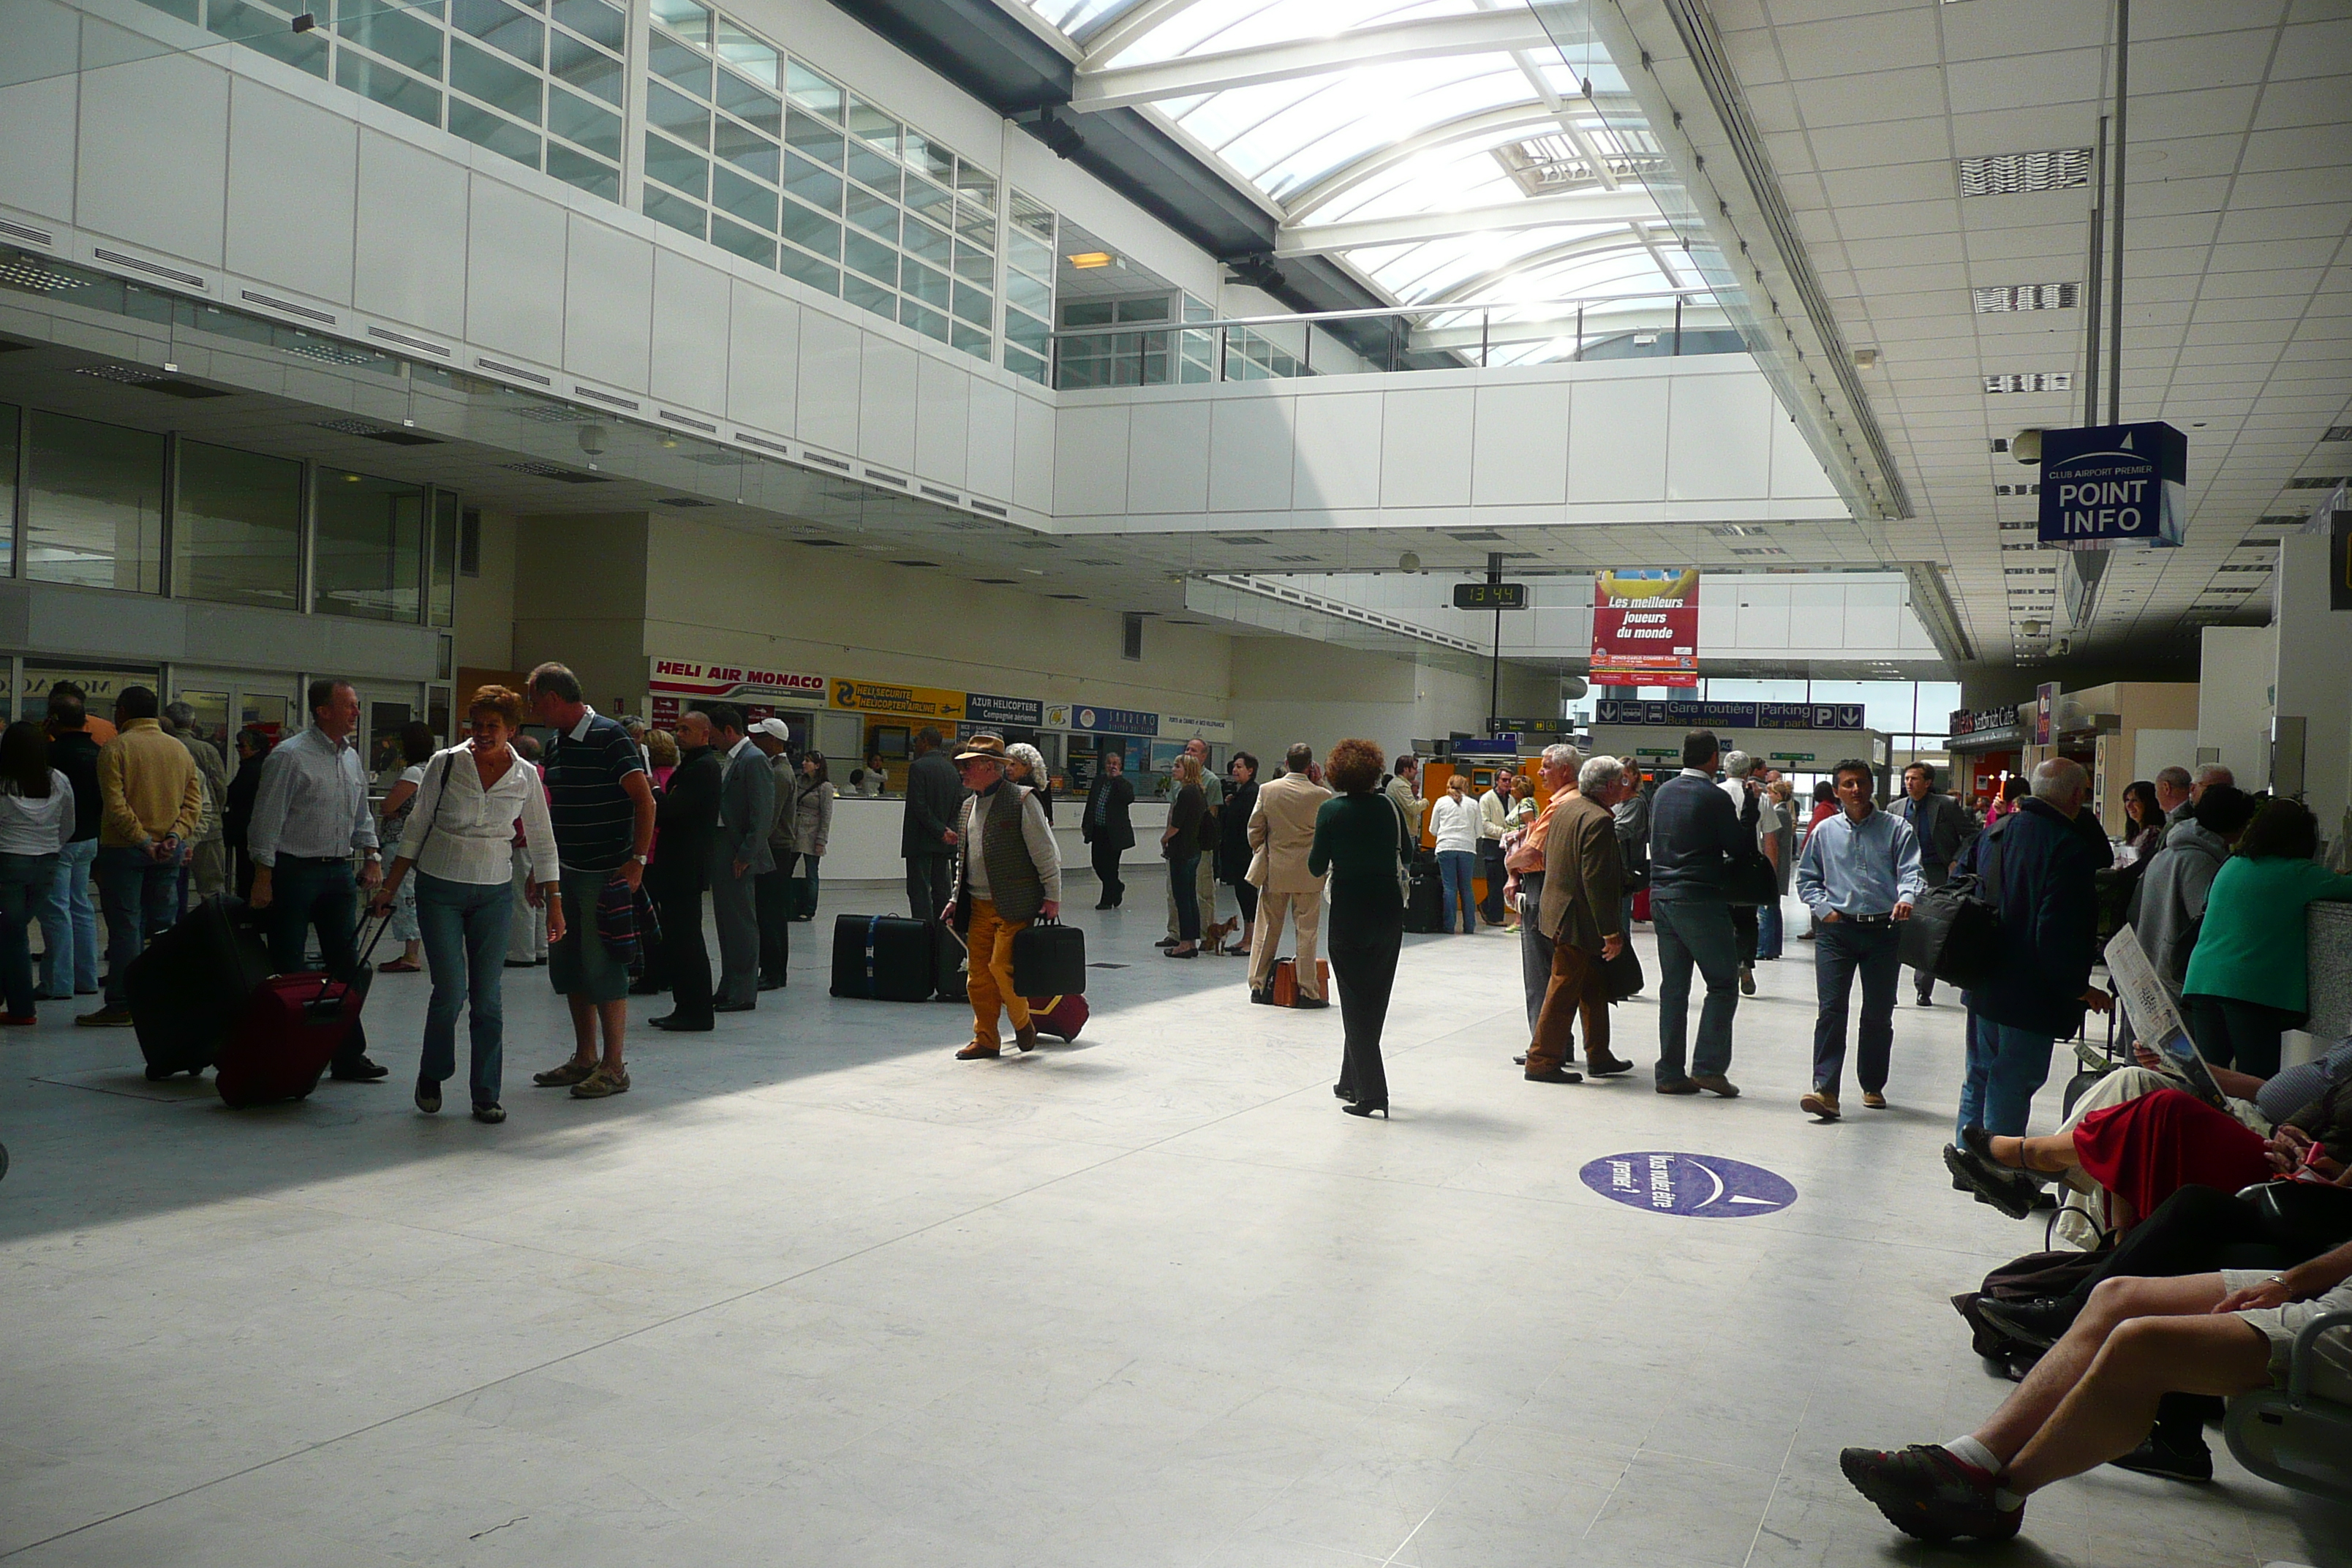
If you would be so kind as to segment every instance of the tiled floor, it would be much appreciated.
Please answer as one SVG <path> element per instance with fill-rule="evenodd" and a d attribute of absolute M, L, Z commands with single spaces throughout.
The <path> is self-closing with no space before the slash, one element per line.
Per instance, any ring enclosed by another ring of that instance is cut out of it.
<path fill-rule="evenodd" d="M 637 1039 L 631 1095 L 588 1104 L 528 1084 L 563 1050 L 543 973 L 509 972 L 507 1125 L 416 1116 L 407 1100 L 425 982 L 383 976 L 370 1008 L 386 1086 L 325 1085 L 304 1105 L 232 1114 L 204 1087 L 146 1084 L 128 1033 L 74 1030 L 63 1003 L 0 1043 L 0 1131 L 16 1162 L 0 1191 L 0 1552 L 40 1564 L 720 1563 L 928 1565 L 1718 1565 L 1957 1562 L 1900 1539 L 1838 1477 L 1837 1448 L 1956 1436 L 2000 1398 L 1945 1300 L 2040 1237 L 1953 1193 L 1937 1159 L 1955 1092 L 1959 1013 L 1902 1007 L 1893 1110 L 1817 1127 L 1794 1108 L 1809 1062 L 1811 950 L 1797 943 L 1739 1012 L 1737 1102 L 1659 1099 L 1647 1089 L 1654 1010 L 1639 999 L 1614 1015 L 1634 1079 L 1570 1089 L 1524 1084 L 1508 1056 L 1525 1042 L 1515 944 L 1498 936 L 1408 939 L 1388 1040 L 1395 1121 L 1347 1118 L 1332 1101 L 1339 1017 L 1247 1006 L 1238 961 L 1159 959 L 1160 900 L 1122 915 L 1082 914 L 1097 961 L 1094 1020 L 1077 1045 L 994 1063 L 954 1063 L 966 1014 L 827 998 L 824 925 L 799 927 L 793 985 L 706 1037 Z M 2240 1472 L 2223 1452 L 2217 1483 L 2195 1489 L 2105 1469 L 2037 1498 L 2021 1543 L 1972 1561 L 2152 1565 L 2352 1563 L 2352 1525 Z M 1729 1155 L 1784 1174 L 1801 1193 L 1787 1211 L 1733 1220 L 1675 1218 L 1613 1205 L 1580 1184 L 1579 1167 L 1601 1154 L 1663 1148 Z M 881 890 L 828 888 L 828 909 L 887 908 Z"/>

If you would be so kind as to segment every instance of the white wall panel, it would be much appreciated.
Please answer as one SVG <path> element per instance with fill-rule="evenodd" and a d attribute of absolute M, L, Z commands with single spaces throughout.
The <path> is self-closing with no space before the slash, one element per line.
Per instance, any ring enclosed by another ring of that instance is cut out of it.
<path fill-rule="evenodd" d="M 729 382 L 726 410 L 732 418 L 769 432 L 789 433 L 794 428 L 797 397 L 801 310 L 797 305 L 773 289 L 740 279 L 733 280 L 730 323 Z"/>
<path fill-rule="evenodd" d="M 1471 387 L 1386 391 L 1383 411 L 1380 501 L 1383 507 L 1467 506 L 1472 501 L 1472 459 L 1475 395 Z"/>
<path fill-rule="evenodd" d="M 9 150 L 0 160 L 0 203 L 63 224 L 72 223 L 79 22 L 72 11 L 45 0 L 16 0 L 6 9 L 7 85 L 0 85 L 0 146 Z"/>
<path fill-rule="evenodd" d="M 1015 393 L 1014 469 L 1012 499 L 1015 504 L 1039 513 L 1051 513 L 1055 509 L 1054 478 L 1056 457 L 1058 424 L 1055 406 L 1040 398 Z"/>
<path fill-rule="evenodd" d="M 563 365 L 573 374 L 625 391 L 646 388 L 651 353 L 648 303 L 655 289 L 654 247 L 647 240 L 619 231 L 578 213 L 570 216 L 566 286 L 560 290 L 564 310 Z"/>
<path fill-rule="evenodd" d="M 915 416 L 916 441 L 915 469 L 919 475 L 959 489 L 966 485 L 967 444 L 971 415 L 971 388 L 974 378 L 970 371 L 927 353 L 918 360 L 918 386 Z"/>
<path fill-rule="evenodd" d="M 1579 383 L 1569 447 L 1569 491 L 1578 502 L 1655 500 L 1663 497 L 1665 479 L 1669 379 L 1662 377 L 1617 379 Z"/>
<path fill-rule="evenodd" d="M 817 309 L 804 309 L 802 322 L 797 434 L 804 440 L 845 455 L 857 450 L 863 333 L 855 326 Z"/>
<path fill-rule="evenodd" d="M 462 336 L 466 330 L 468 175 L 465 166 L 365 128 L 360 132 L 353 304 L 359 310 L 447 336 Z"/>
<path fill-rule="evenodd" d="M 1124 404 L 1064 408 L 1060 415 L 1054 477 L 1054 510 L 1057 516 L 1098 518 L 1121 516 L 1127 510 L 1130 408 Z"/>
<path fill-rule="evenodd" d="M 467 237 L 467 337 L 485 348 L 551 365 L 562 363 L 565 284 L 553 261 L 567 252 L 566 209 L 478 173 L 469 181 L 469 218 Z"/>
<path fill-rule="evenodd" d="M 1508 384 L 1477 388 L 1473 468 L 1473 501 L 1477 505 L 1557 504 L 1566 500 L 1568 489 L 1567 460 L 1570 388 L 1566 384 Z"/>
<path fill-rule="evenodd" d="M 1793 582 L 1787 585 L 1790 607 L 1790 648 L 1820 649 L 1841 649 L 1845 647 L 1842 628 L 1845 607 L 1845 589 L 1841 584 Z"/>
<path fill-rule="evenodd" d="M 1226 395 L 1213 403 L 1209 510 L 1213 512 L 1281 510 L 1291 506 L 1293 467 L 1293 397 L 1270 395 Z"/>
<path fill-rule="evenodd" d="M 1013 499 L 1016 440 L 1015 424 L 1017 394 L 982 377 L 974 376 L 971 382 L 965 485 L 968 490 L 985 498 L 1002 501 Z"/>
<path fill-rule="evenodd" d="M 226 267 L 235 272 L 279 283 L 319 299 L 348 303 L 352 298 L 358 129 L 355 123 L 247 79 L 238 79 L 231 92 Z"/>
<path fill-rule="evenodd" d="M 1666 495 L 1669 500 L 1718 500 L 1763 497 L 1769 493 L 1772 420 L 1779 411 L 1769 386 L 1757 377 L 1714 374 L 1680 376 L 1672 379 L 1667 442 Z"/>
<path fill-rule="evenodd" d="M 1295 399 L 1293 507 L 1299 510 L 1367 510 L 1379 507 L 1383 395 L 1379 392 L 1306 395 Z"/>
<path fill-rule="evenodd" d="M 1893 646 L 1898 641 L 1904 590 L 1895 584 L 1849 584 L 1844 588 L 1843 646 L 1850 649 L 1875 649 Z"/>
<path fill-rule="evenodd" d="M 909 471 L 914 462 L 917 388 L 916 351 L 872 331 L 863 334 L 857 451 L 866 460 Z"/>
<path fill-rule="evenodd" d="M 1203 398 L 1137 403 L 1129 432 L 1127 510 L 1139 514 L 1198 513 L 1207 509 L 1212 420 L 1210 401 Z"/>
<path fill-rule="evenodd" d="M 694 408 L 715 411 L 724 405 L 730 339 L 730 279 L 726 273 L 663 247 L 655 247 L 651 388 L 656 399 L 685 402 Z"/>
<path fill-rule="evenodd" d="M 1771 423 L 1771 494 L 1777 498 L 1817 498 L 1836 496 L 1836 489 L 1793 420 L 1776 407 Z"/>
<path fill-rule="evenodd" d="M 223 266 L 224 186 L 226 183 L 229 82 L 227 72 L 184 56 L 161 56 L 89 70 L 81 74 L 76 220 L 83 228 L 211 267 Z"/>
<path fill-rule="evenodd" d="M 1717 578 L 1701 582 L 1701 613 L 1703 624 L 1714 618 L 1715 607 L 1709 601 L 1730 600 L 1735 623 L 1728 629 L 1727 647 L 1742 651 L 1769 652 L 1790 647 L 1790 615 L 1787 595 L 1779 584 L 1764 584 L 1750 585 L 1741 580 Z M 1703 644 L 1713 644 L 1712 635 L 1702 637 Z"/>

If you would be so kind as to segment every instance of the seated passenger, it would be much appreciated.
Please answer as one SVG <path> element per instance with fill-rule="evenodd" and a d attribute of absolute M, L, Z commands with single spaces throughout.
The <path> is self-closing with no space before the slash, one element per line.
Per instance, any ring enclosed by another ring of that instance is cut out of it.
<path fill-rule="evenodd" d="M 1900 1530 L 1922 1540 L 2007 1540 L 2019 1532 L 2026 1499 L 2044 1487 L 2127 1454 L 2141 1443 L 2166 1393 L 2231 1396 L 2285 1382 L 2294 1340 L 2304 1324 L 2325 1313 L 2352 1310 L 2352 1243 L 2276 1275 L 2233 1269 L 2175 1279 L 2114 1278 L 2099 1283 L 2075 1323 L 2042 1359 L 1991 1419 L 1967 1437 L 1890 1452 L 1853 1447 L 1840 1455 L 1845 1477 Z M 2313 1392 L 2323 1398 L 2352 1402 L 2352 1331 L 2337 1327 L 2318 1338 Z"/>

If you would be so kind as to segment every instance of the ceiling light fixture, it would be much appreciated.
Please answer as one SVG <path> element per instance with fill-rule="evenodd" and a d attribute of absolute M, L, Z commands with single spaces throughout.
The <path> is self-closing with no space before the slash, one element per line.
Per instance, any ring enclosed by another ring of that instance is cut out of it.
<path fill-rule="evenodd" d="M 2053 373 L 2014 373 L 1985 374 L 1982 378 L 1983 391 L 1988 394 L 2025 392 L 2070 391 L 2072 386 L 2072 374 L 2068 372 Z"/>
<path fill-rule="evenodd" d="M 1976 313 L 1997 313 L 2075 308 L 2079 302 L 2079 285 L 2072 282 L 1979 287 L 1971 291 Z"/>
<path fill-rule="evenodd" d="M 2084 185 L 2089 183 L 2092 153 L 2088 147 L 1964 158 L 1958 163 L 1960 190 L 1964 196 L 2047 192 Z"/>
<path fill-rule="evenodd" d="M 1071 254 L 1065 258 L 1075 268 L 1085 270 L 1105 268 L 1113 265 L 1116 258 L 1110 253 L 1098 251 Z"/>

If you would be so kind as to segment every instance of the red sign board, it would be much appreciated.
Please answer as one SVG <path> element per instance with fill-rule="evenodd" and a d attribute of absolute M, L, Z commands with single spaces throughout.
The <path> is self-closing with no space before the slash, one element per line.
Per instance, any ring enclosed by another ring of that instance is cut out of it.
<path fill-rule="evenodd" d="M 1596 686 L 1695 687 L 1698 684 L 1699 574 L 1696 568 L 1677 572 L 1647 570 L 1599 574 L 1596 580 L 1590 680 Z"/>

